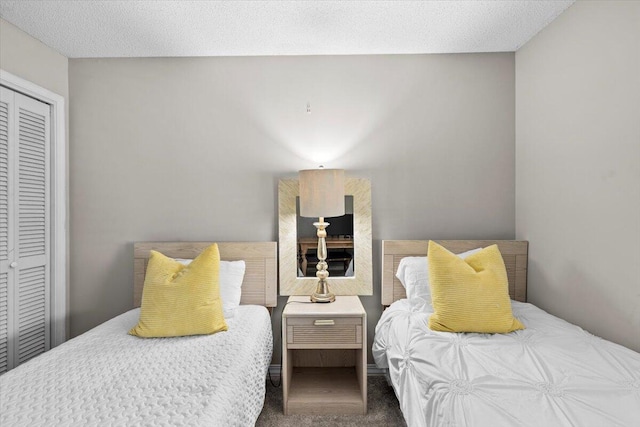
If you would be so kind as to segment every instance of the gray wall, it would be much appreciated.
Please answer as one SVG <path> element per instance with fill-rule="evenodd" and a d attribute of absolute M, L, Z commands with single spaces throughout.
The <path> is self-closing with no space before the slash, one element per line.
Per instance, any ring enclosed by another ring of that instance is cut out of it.
<path fill-rule="evenodd" d="M 24 32 L 4 19 L 0 18 L 0 69 L 1 69 L 64 97 L 65 103 L 65 123 L 66 127 L 65 138 L 65 149 L 68 153 L 69 133 L 69 96 L 68 73 L 68 59 L 64 56 Z M 67 283 L 67 300 L 69 300 L 69 287 Z M 65 179 L 68 187 L 68 173 Z M 67 322 L 67 330 L 69 330 L 69 323 Z M 67 230 L 69 223 L 67 219 Z"/>
<path fill-rule="evenodd" d="M 21 30 L 4 19 L 0 18 L 0 68 L 13 74 L 65 97 L 65 101 L 68 101 L 68 59 L 56 51 Z"/>
<path fill-rule="evenodd" d="M 71 132 L 71 335 L 76 335 L 132 307 L 132 245 L 134 241 L 165 240 L 277 240 L 277 183 L 280 178 L 296 176 L 297 170 L 323 165 L 347 169 L 348 175 L 367 178 L 372 181 L 375 295 L 361 298 L 368 312 L 370 338 L 380 314 L 380 239 L 427 238 L 514 238 L 515 230 L 514 112 L 515 108 L 514 53 L 489 54 L 394 56 L 98 59 L 70 60 Z M 287 298 L 280 298 L 274 317 L 274 330 L 279 334 L 281 310 Z M 275 363 L 279 363 L 280 338 L 276 338 Z M 306 114 L 307 101 L 311 103 L 312 114 Z"/>
<path fill-rule="evenodd" d="M 532 303 L 597 335 L 640 351 L 640 2 L 586 2 L 578 1 L 516 53 L 516 238 L 530 240 L 528 297 Z"/>

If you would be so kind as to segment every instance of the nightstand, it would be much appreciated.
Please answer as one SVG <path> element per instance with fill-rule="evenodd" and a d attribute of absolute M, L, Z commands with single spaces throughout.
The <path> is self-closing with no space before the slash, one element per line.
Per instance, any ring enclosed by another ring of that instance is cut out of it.
<path fill-rule="evenodd" d="M 282 374 L 284 414 L 367 414 L 367 353 L 366 312 L 357 296 L 336 296 L 336 301 L 332 303 L 311 303 L 308 296 L 291 296 L 282 313 Z"/>

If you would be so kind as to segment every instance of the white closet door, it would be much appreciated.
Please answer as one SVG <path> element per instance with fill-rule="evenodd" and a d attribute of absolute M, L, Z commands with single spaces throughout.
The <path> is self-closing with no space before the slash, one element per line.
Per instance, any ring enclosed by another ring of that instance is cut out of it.
<path fill-rule="evenodd" d="M 14 183 L 13 160 L 15 156 L 13 148 L 15 138 L 14 125 L 14 93 L 0 86 L 0 375 L 13 367 L 14 342 L 13 337 L 13 318 L 12 289 L 9 285 L 13 283 L 14 277 L 14 269 L 10 267 L 14 255 L 13 230 L 10 226 L 10 218 L 14 217 L 13 209 L 14 205 Z"/>
<path fill-rule="evenodd" d="M 49 204 L 49 178 L 50 110 L 48 105 L 4 88 L 0 88 L 0 337 L 0 373 L 16 366 L 50 349 L 50 321 Z"/>
<path fill-rule="evenodd" d="M 16 364 L 20 364 L 50 349 L 49 258 L 49 196 L 49 178 L 50 114 L 48 105 L 16 93 L 17 150 L 16 161 L 17 189 L 15 249 L 17 266 L 16 278 L 15 315 L 18 333 L 15 357 Z"/>

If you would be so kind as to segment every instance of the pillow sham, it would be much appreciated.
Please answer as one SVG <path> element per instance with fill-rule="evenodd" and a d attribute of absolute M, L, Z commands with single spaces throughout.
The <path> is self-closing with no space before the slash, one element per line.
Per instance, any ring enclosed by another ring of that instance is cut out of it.
<path fill-rule="evenodd" d="M 145 338 L 158 337 L 168 337 L 209 334 L 227 330 L 227 325 L 224 319 L 222 305 L 219 292 L 219 253 L 217 243 L 207 248 L 187 266 L 180 263 L 155 251 L 151 251 L 145 277 L 139 321 L 137 325 L 128 332 L 132 335 Z"/>
<path fill-rule="evenodd" d="M 455 332 L 504 333 L 525 328 L 523 324 L 513 316 L 508 288 L 508 279 L 503 259 L 497 245 L 492 245 L 462 259 L 431 240 L 428 249 L 429 257 L 428 261 L 432 300 L 434 312 L 429 318 L 428 324 L 429 328 L 436 331 Z"/>
<path fill-rule="evenodd" d="M 220 297 L 222 301 L 224 316 L 227 319 L 233 318 L 236 310 L 240 304 L 241 298 L 241 288 L 243 281 L 246 268 L 246 264 L 244 260 L 234 261 L 228 261 L 220 260 L 219 278 L 220 290 Z M 184 259 L 176 258 L 175 260 L 184 265 L 188 265 L 193 261 L 190 259 Z"/>
<path fill-rule="evenodd" d="M 425 300 L 430 307 L 431 303 L 431 295 L 429 283 L 428 256 L 420 257 L 406 257 L 401 259 L 396 275 L 406 290 L 407 299 L 412 300 L 412 299 L 421 298 Z M 458 254 L 457 256 L 463 259 L 475 253 L 480 252 L 481 247 Z"/>

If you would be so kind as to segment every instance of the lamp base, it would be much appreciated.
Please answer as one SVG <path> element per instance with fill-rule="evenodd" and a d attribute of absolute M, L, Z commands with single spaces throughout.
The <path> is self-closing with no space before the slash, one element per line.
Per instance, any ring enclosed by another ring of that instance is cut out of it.
<path fill-rule="evenodd" d="M 335 296 L 334 294 L 330 292 L 322 294 L 323 293 L 316 293 L 318 292 L 311 294 L 310 300 L 315 303 L 330 303 L 335 301 Z"/>
<path fill-rule="evenodd" d="M 324 217 L 320 217 L 318 222 L 315 222 L 314 225 L 317 229 L 318 243 L 317 256 L 319 261 L 316 267 L 317 271 L 315 276 L 319 279 L 316 290 L 310 297 L 311 301 L 315 303 L 330 303 L 335 301 L 335 295 L 329 291 L 329 287 L 326 279 L 329 277 L 328 266 L 326 262 L 327 253 L 325 237 L 326 237 L 326 227 L 330 225 L 324 221 Z"/>

